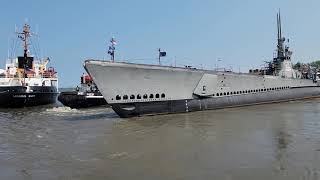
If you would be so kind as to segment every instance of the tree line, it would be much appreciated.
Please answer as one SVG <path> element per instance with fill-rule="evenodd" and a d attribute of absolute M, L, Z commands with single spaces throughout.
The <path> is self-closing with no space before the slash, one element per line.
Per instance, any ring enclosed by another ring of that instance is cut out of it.
<path fill-rule="evenodd" d="M 320 71 L 320 60 L 318 60 L 308 63 L 304 63 L 298 62 L 292 66 L 294 67 L 292 68 L 299 70 L 306 68 L 308 68 L 318 71 Z"/>

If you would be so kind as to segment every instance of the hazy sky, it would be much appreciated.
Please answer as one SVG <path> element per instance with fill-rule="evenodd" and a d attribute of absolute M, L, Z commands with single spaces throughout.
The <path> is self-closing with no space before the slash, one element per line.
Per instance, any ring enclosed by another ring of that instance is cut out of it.
<path fill-rule="evenodd" d="M 108 59 L 107 48 L 110 37 L 114 35 L 118 42 L 116 55 L 116 59 L 126 60 L 142 63 L 156 63 L 157 51 L 159 47 L 167 51 L 167 57 L 162 59 L 165 64 L 174 64 L 175 59 L 178 65 L 191 65 L 213 69 L 218 63 L 219 67 L 231 67 L 238 72 L 239 66 L 242 72 L 254 67 L 260 68 L 264 60 L 271 60 L 276 46 L 276 12 L 281 8 L 283 31 L 284 35 L 290 39 L 290 45 L 294 53 L 293 61 L 308 62 L 320 58 L 320 0 L 267 0 L 263 1 L 257 0 L 141 0 L 60 0 L 30 0 L 26 1 L 10 0 L 1 0 L 0 13 L 0 57 L 1 69 L 3 67 L 14 38 L 15 25 L 21 29 L 23 23 L 27 20 L 39 37 L 40 50 L 37 54 L 51 57 L 51 65 L 55 67 L 59 73 L 60 81 L 60 87 L 70 87 L 78 84 L 80 75 L 84 72 L 82 65 L 84 60 L 89 58 L 98 59 Z M 22 54 L 21 46 L 16 53 Z"/>

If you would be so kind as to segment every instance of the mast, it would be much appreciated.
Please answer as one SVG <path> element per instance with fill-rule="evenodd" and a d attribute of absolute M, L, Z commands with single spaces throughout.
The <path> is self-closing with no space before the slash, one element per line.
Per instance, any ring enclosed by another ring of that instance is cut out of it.
<path fill-rule="evenodd" d="M 281 18 L 281 14 L 280 9 L 279 12 L 277 14 L 277 45 L 276 54 L 273 59 L 272 63 L 270 64 L 270 68 L 273 74 L 274 75 L 278 75 L 282 68 L 282 62 L 286 60 L 289 61 L 291 60 L 292 52 L 289 48 L 289 46 L 285 45 L 286 38 L 282 36 L 282 29 Z M 288 41 L 289 43 L 289 38 Z"/>
<path fill-rule="evenodd" d="M 112 62 L 114 62 L 115 50 L 115 46 L 117 43 L 116 44 L 116 40 L 113 36 L 110 41 L 109 50 L 108 48 L 108 53 L 111 57 Z"/>
<path fill-rule="evenodd" d="M 281 60 L 280 61 L 284 60 L 284 46 L 285 38 L 283 37 L 282 36 L 281 18 L 280 9 L 277 15 L 277 26 L 278 36 L 277 53 L 277 60 Z"/>
<path fill-rule="evenodd" d="M 32 37 L 31 36 L 30 25 L 26 24 L 24 24 L 23 29 L 23 31 L 21 32 L 16 33 L 18 34 L 18 38 L 20 38 L 23 42 L 23 49 L 24 53 L 23 55 L 24 61 L 23 78 L 24 78 L 23 85 L 25 85 L 26 68 L 26 64 L 28 60 L 28 45 L 29 47 L 28 38 Z"/>
<path fill-rule="evenodd" d="M 23 31 L 19 33 L 17 33 L 19 38 L 23 41 L 24 56 L 25 60 L 27 59 L 28 55 L 28 48 L 29 44 L 28 42 L 28 38 L 31 37 L 30 25 L 26 24 L 23 27 Z"/>

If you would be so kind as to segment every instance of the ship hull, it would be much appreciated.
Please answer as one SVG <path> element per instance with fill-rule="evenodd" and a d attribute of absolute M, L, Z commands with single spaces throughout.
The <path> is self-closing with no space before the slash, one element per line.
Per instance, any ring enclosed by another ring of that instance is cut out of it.
<path fill-rule="evenodd" d="M 190 68 L 183 68 L 164 66 L 126 63 L 116 63 L 105 61 L 87 60 L 85 63 L 85 68 L 94 80 L 107 102 L 120 117 L 127 117 L 160 114 L 177 113 L 197 111 L 251 105 L 266 103 L 281 102 L 320 96 L 320 84 L 314 80 L 310 79 L 292 78 L 285 78 L 280 76 L 260 75 L 241 73 L 225 72 L 221 72 Z"/>
<path fill-rule="evenodd" d="M 192 112 L 197 111 L 212 110 L 217 109 L 237 107 L 264 104 L 284 102 L 298 100 L 320 97 L 320 89 L 317 87 L 305 87 L 303 88 L 292 88 L 290 89 L 273 91 L 239 95 L 221 97 L 219 98 L 200 98 L 180 100 L 167 101 L 147 102 L 115 104 L 112 105 L 112 109 L 122 118 L 127 118 L 136 116 L 153 115 L 163 114 L 182 113 Z"/>
<path fill-rule="evenodd" d="M 88 96 L 87 94 L 79 95 L 78 92 L 71 91 L 73 92 L 61 92 L 59 96 L 58 95 L 58 100 L 64 105 L 73 108 L 85 108 L 97 106 L 107 105 L 107 103 L 103 97 L 102 95 L 96 96 L 98 95 L 94 95 Z"/>
<path fill-rule="evenodd" d="M 34 106 L 50 104 L 55 103 L 58 95 L 57 89 L 54 87 L 40 87 L 42 86 L 37 87 L 33 87 L 31 86 L 27 91 L 27 88 L 22 86 L 12 86 L 8 87 L 0 87 L 0 107 L 5 108 L 18 108 L 30 106 Z"/>

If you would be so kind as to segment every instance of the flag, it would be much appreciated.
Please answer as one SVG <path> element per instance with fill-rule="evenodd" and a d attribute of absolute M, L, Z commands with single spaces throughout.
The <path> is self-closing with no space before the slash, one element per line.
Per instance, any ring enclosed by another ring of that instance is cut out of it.
<path fill-rule="evenodd" d="M 160 50 L 159 55 L 161 57 L 165 57 L 166 56 L 166 52 L 161 52 Z"/>
<path fill-rule="evenodd" d="M 114 37 L 112 37 L 110 41 L 112 46 L 115 46 L 117 43 Z"/>

